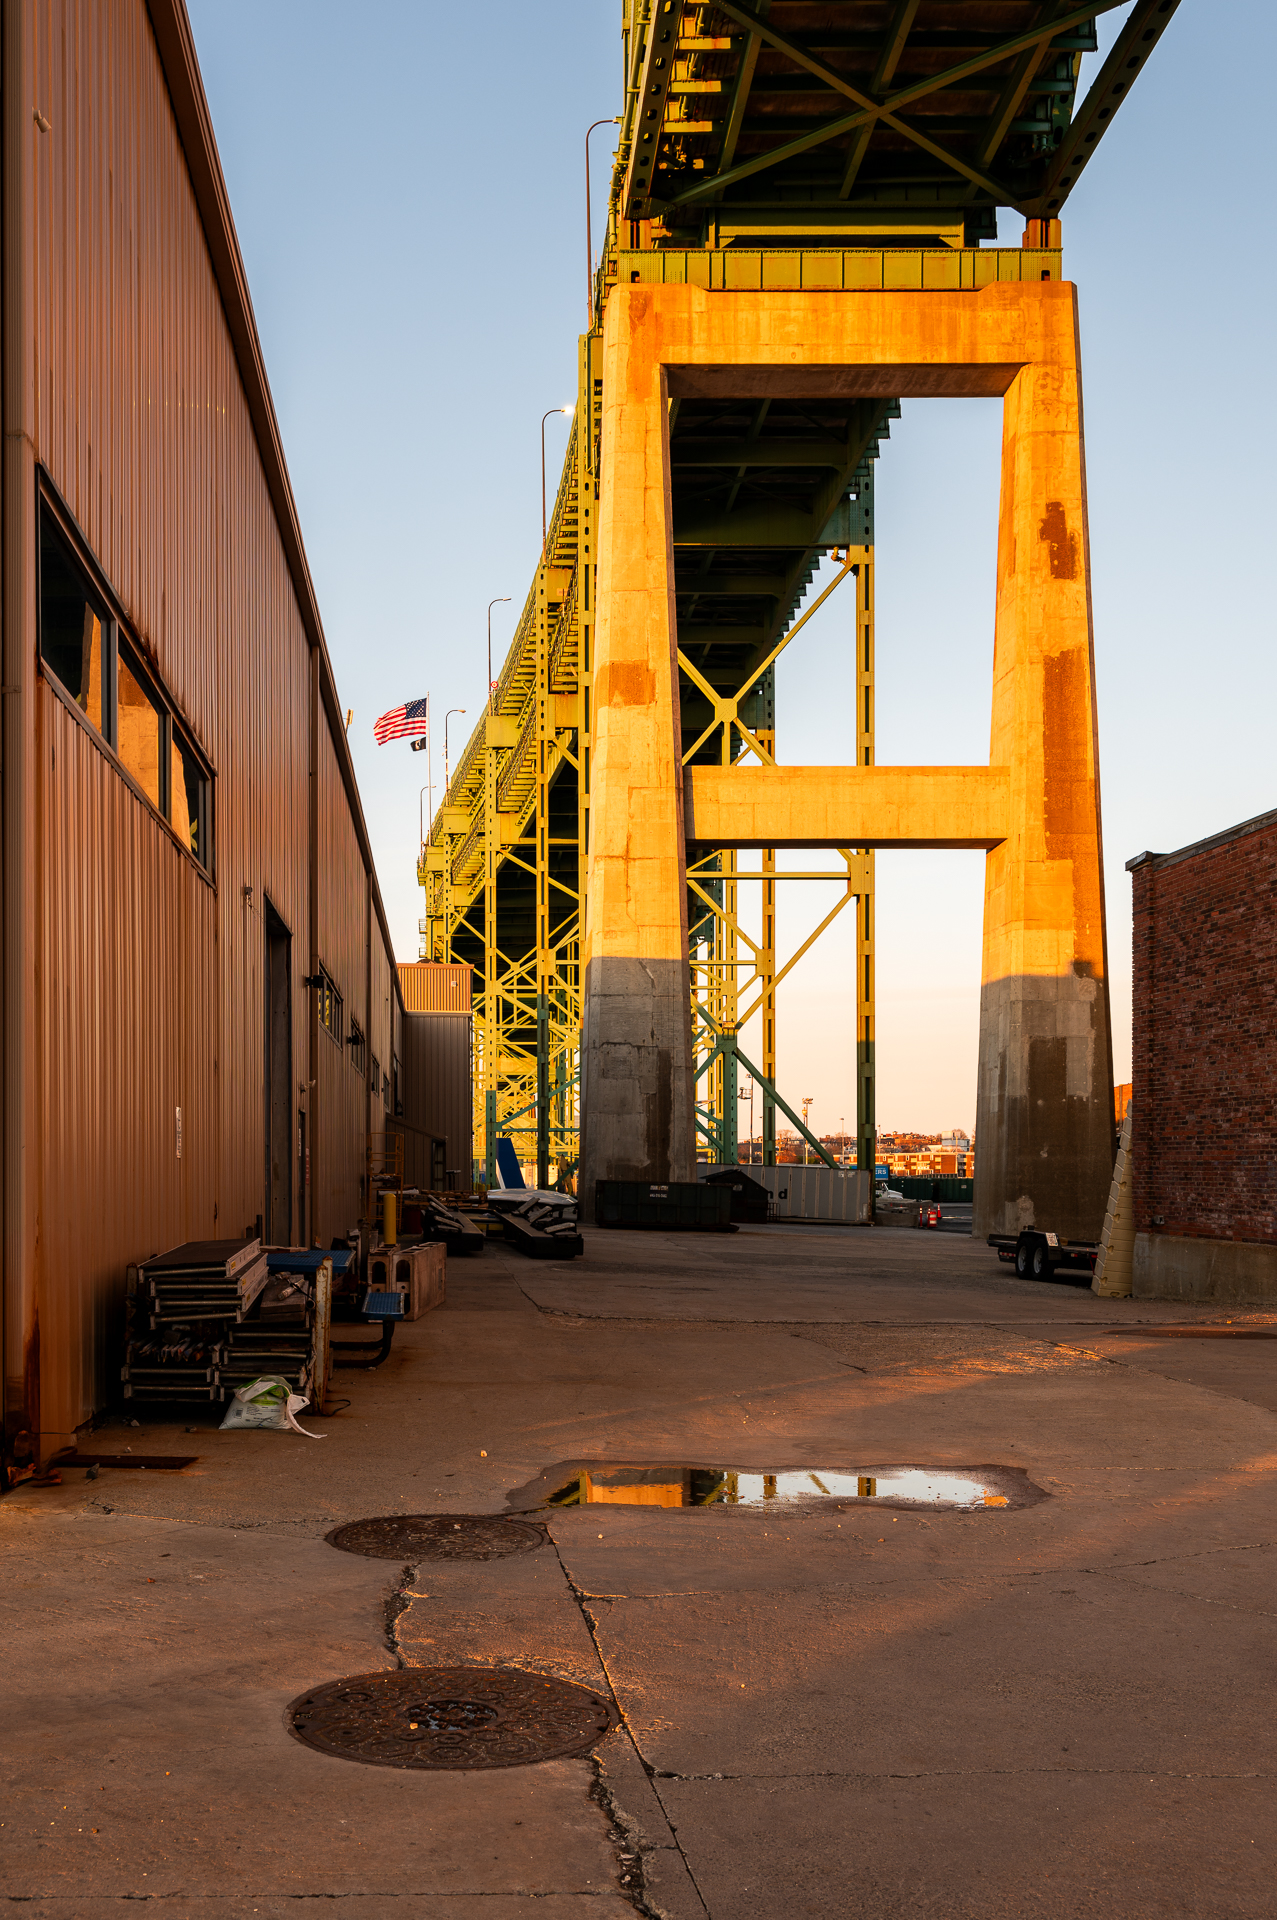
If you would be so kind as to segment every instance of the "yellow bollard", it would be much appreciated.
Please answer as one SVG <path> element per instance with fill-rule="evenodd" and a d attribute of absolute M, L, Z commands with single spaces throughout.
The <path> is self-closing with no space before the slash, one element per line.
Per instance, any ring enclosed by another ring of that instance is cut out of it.
<path fill-rule="evenodd" d="M 385 1190 L 382 1196 L 383 1206 L 383 1241 L 386 1246 L 397 1246 L 397 1194 L 393 1189 Z"/>

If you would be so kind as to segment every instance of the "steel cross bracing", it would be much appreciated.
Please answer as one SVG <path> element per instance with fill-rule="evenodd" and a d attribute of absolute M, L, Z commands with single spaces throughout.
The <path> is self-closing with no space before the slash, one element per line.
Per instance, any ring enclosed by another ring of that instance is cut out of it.
<path fill-rule="evenodd" d="M 1097 48 L 1096 21 L 1124 0 L 964 0 L 725 0 L 702 5 L 675 0 L 625 0 L 624 15 L 627 91 L 618 183 L 619 217 L 634 227 L 653 221 L 657 235 L 683 247 L 836 245 L 844 233 L 860 244 L 969 246 L 994 235 L 999 206 L 1040 221 L 1056 218 L 1177 6 L 1179 0 L 1137 0 L 1079 108 L 1075 99 L 1081 56 Z"/>
<path fill-rule="evenodd" d="M 544 550 L 487 711 L 468 742 L 421 853 L 422 958 L 470 964 L 474 979 L 475 1165 L 492 1182 L 497 1134 L 510 1134 L 542 1185 L 577 1163 L 582 911 L 589 824 L 592 660 L 602 387 L 601 332 L 608 294 L 618 281 L 748 288 L 958 288 L 1060 275 L 1058 214 L 1179 1 L 1137 0 L 1082 102 L 1075 100 L 1081 54 L 1096 47 L 1095 21 L 1120 0 L 1078 7 L 1047 0 L 752 0 L 623 0 L 625 96 L 605 244 L 595 278 L 591 331 L 579 340 L 577 405 Z M 855 706 L 847 727 L 848 760 L 874 763 L 873 463 L 900 405 L 892 400 L 671 400 L 669 434 L 684 765 L 775 759 L 775 660 L 804 624 L 800 611 L 823 559 L 839 554 L 837 581 L 854 580 Z M 760 1084 L 764 1160 L 774 1161 L 777 1103 L 800 1133 L 805 1128 L 776 1084 L 776 989 L 833 919 L 856 903 L 857 1159 L 871 1164 L 874 1138 L 874 854 L 842 848 L 839 864 L 778 873 L 773 853 L 746 870 L 735 851 L 688 848 L 688 919 L 700 1133 L 707 1158 L 736 1159 L 739 1066 Z M 782 882 L 837 877 L 844 892 L 796 954 L 776 953 L 776 886 Z M 999 206 L 1026 216 L 1023 247 L 990 248 Z M 755 1015 L 762 1021 L 757 1064 L 740 1054 L 739 1031 Z"/>
<path fill-rule="evenodd" d="M 426 892 L 421 957 L 469 964 L 473 973 L 475 1124 L 474 1155 L 491 1185 L 498 1133 L 512 1136 L 523 1160 L 536 1162 L 540 1184 L 568 1171 L 576 1160 L 580 969 L 581 852 L 588 795 L 588 728 L 590 636 L 593 622 L 593 544 L 601 383 L 597 377 L 598 339 L 591 335 L 581 342 L 578 397 L 562 474 L 541 559 L 488 707 L 465 748 L 421 855 L 419 878 Z"/>

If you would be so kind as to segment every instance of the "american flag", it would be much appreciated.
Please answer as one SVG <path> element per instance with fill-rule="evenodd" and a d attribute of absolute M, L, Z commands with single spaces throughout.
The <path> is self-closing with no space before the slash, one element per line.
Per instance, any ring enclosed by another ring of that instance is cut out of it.
<path fill-rule="evenodd" d="M 374 726 L 374 734 L 378 744 L 384 744 L 390 740 L 420 733 L 428 719 L 428 699 L 422 698 L 399 706 L 387 712 L 377 719 Z"/>

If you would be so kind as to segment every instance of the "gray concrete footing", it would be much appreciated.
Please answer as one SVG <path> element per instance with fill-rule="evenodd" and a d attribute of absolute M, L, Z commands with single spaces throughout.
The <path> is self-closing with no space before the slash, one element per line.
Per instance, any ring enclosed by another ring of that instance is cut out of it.
<path fill-rule="evenodd" d="M 1146 1299 L 1239 1301 L 1277 1299 L 1277 1245 L 1144 1232 L 1135 1236 L 1132 1277 L 1133 1297 Z"/>
<path fill-rule="evenodd" d="M 693 1104 L 688 966 L 684 961 L 608 956 L 589 960 L 584 981 L 581 1053 L 581 1169 L 578 1189 L 583 1217 L 591 1220 L 596 1179 L 683 1181 L 695 1178 L 692 1108 Z"/>

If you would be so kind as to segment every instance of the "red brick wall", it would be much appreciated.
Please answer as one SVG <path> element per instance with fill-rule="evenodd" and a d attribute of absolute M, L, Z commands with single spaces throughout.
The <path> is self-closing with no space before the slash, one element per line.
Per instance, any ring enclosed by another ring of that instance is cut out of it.
<path fill-rule="evenodd" d="M 1133 1086 L 1134 1203 L 1136 1232 L 1277 1243 L 1277 815 L 1270 816 L 1180 854 L 1144 856 L 1132 865 L 1134 889 Z"/>

